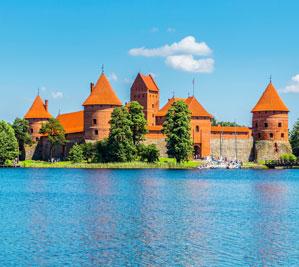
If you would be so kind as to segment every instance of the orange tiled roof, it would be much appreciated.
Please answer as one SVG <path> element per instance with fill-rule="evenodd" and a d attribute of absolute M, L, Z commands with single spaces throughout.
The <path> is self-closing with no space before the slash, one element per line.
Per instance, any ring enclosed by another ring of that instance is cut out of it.
<path fill-rule="evenodd" d="M 159 89 L 154 80 L 151 74 L 147 75 L 144 75 L 140 73 L 139 74 L 145 85 L 148 90 L 155 91 L 159 91 Z"/>
<path fill-rule="evenodd" d="M 26 119 L 32 119 L 36 118 L 41 119 L 48 119 L 52 117 L 52 115 L 47 111 L 42 99 L 41 98 L 38 94 L 35 99 L 32 105 L 27 112 L 24 117 Z"/>
<path fill-rule="evenodd" d="M 84 113 L 83 111 L 79 111 L 77 112 L 67 113 L 58 115 L 57 118 L 63 127 L 65 131 L 66 134 L 73 133 L 80 133 L 84 131 Z"/>
<path fill-rule="evenodd" d="M 168 100 L 168 102 L 161 108 L 157 114 L 157 116 L 165 116 L 170 108 L 174 102 L 181 100 L 185 102 L 188 106 L 188 107 L 191 112 L 192 116 L 207 117 L 208 117 L 212 118 L 213 116 L 207 112 L 204 108 L 198 101 L 194 96 L 190 96 L 192 97 L 184 98 L 174 98 L 174 97 Z"/>
<path fill-rule="evenodd" d="M 218 125 L 216 126 L 212 126 L 211 128 L 211 132 L 234 132 L 232 133 L 237 132 L 244 132 L 249 133 L 251 131 L 250 128 L 241 126 L 235 126 L 237 127 L 231 126 L 222 126 Z"/>
<path fill-rule="evenodd" d="M 289 111 L 287 107 L 279 96 L 277 91 L 273 85 L 272 82 L 270 82 L 261 97 L 258 102 L 252 110 L 251 112 L 266 111 Z"/>
<path fill-rule="evenodd" d="M 114 105 L 121 106 L 122 104 L 120 100 L 115 93 L 108 80 L 104 74 L 101 74 L 101 75 L 95 86 L 93 88 L 91 93 L 88 97 L 83 104 L 83 106 L 90 105 L 98 105 L 96 104 L 105 105 Z"/>
<path fill-rule="evenodd" d="M 163 125 L 148 125 L 147 128 L 149 131 L 161 131 L 163 127 L 161 126 Z"/>

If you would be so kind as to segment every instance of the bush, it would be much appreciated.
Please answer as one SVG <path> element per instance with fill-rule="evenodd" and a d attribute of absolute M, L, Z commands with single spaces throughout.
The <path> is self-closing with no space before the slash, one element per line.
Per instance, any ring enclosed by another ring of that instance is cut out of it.
<path fill-rule="evenodd" d="M 103 140 L 96 143 L 95 152 L 95 161 L 97 162 L 101 162 L 101 163 L 105 162 L 109 162 L 110 160 L 109 150 L 108 145 L 109 147 L 108 141 L 107 139 L 103 139 Z"/>
<path fill-rule="evenodd" d="M 91 142 L 82 144 L 81 145 L 83 151 L 83 155 L 84 159 L 88 162 L 94 162 L 96 159 L 96 145 L 93 143 L 89 143 Z"/>
<path fill-rule="evenodd" d="M 155 144 L 152 144 L 148 145 L 140 145 L 138 148 L 138 153 L 140 157 L 141 161 L 146 161 L 150 163 L 153 163 L 158 161 L 160 156 L 160 153 L 158 149 Z"/>
<path fill-rule="evenodd" d="M 82 146 L 78 144 L 76 144 L 70 149 L 68 157 L 68 160 L 73 162 L 76 163 L 82 162 L 84 160 L 84 156 Z"/>
<path fill-rule="evenodd" d="M 280 160 L 284 162 L 292 162 L 290 163 L 296 162 L 297 159 L 295 155 L 291 154 L 284 154 L 280 156 Z"/>

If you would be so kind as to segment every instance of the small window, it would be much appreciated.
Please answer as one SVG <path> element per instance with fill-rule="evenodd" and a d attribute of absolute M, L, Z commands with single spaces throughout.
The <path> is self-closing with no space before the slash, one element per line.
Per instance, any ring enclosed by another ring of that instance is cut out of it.
<path fill-rule="evenodd" d="M 152 108 L 154 108 L 154 104 L 152 104 Z"/>
<path fill-rule="evenodd" d="M 258 128 L 258 123 L 255 123 L 255 127 Z"/>
<path fill-rule="evenodd" d="M 258 137 L 260 140 L 261 136 L 261 133 L 258 133 Z"/>
<path fill-rule="evenodd" d="M 33 133 L 33 129 L 31 127 L 30 132 Z"/>
<path fill-rule="evenodd" d="M 284 133 L 281 133 L 281 138 L 284 138 Z"/>
<path fill-rule="evenodd" d="M 98 130 L 96 130 L 94 131 L 95 135 L 98 135 Z"/>
<path fill-rule="evenodd" d="M 93 123 L 94 125 L 97 124 L 97 120 L 95 119 L 93 119 Z"/>
<path fill-rule="evenodd" d="M 280 121 L 278 124 L 278 127 L 282 127 L 282 123 Z"/>
<path fill-rule="evenodd" d="M 197 124 L 196 128 L 196 132 L 199 132 L 199 126 Z"/>
<path fill-rule="evenodd" d="M 268 128 L 268 123 L 264 123 L 264 127 L 267 128 Z"/>
<path fill-rule="evenodd" d="M 154 118 L 154 114 L 152 114 L 153 119 Z"/>
<path fill-rule="evenodd" d="M 273 133 L 270 133 L 270 138 L 273 138 Z"/>

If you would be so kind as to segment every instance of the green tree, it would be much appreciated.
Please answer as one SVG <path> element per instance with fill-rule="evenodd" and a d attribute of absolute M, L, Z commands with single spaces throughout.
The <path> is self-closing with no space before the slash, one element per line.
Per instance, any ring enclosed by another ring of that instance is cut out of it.
<path fill-rule="evenodd" d="M 66 143 L 65 134 L 63 127 L 58 120 L 54 118 L 50 118 L 49 121 L 43 124 L 40 130 L 40 133 L 43 134 L 47 135 L 48 139 L 48 140 L 50 143 L 50 156 L 52 159 L 53 154 L 53 150 L 56 145 L 63 145 Z"/>
<path fill-rule="evenodd" d="M 18 142 L 15 136 L 15 134 L 13 128 L 9 124 L 4 121 L 0 121 L 0 164 L 4 164 L 6 161 L 13 160 L 18 157 L 19 153 L 18 146 Z"/>
<path fill-rule="evenodd" d="M 29 131 L 29 123 L 28 121 L 24 119 L 16 118 L 13 123 L 12 126 L 14 130 L 15 136 L 18 142 L 20 154 L 19 157 L 21 159 L 25 159 L 25 144 L 31 144 L 32 142 L 31 137 Z"/>
<path fill-rule="evenodd" d="M 92 162 L 95 161 L 96 153 L 96 144 L 89 142 L 87 143 L 81 144 L 81 145 L 83 152 L 84 159 L 88 162 Z"/>
<path fill-rule="evenodd" d="M 118 107 L 113 110 L 111 117 L 110 124 L 110 131 L 108 140 L 109 160 L 110 161 L 122 162 L 131 161 L 134 159 L 136 148 L 133 143 L 133 136 L 131 128 L 131 124 L 130 115 L 128 111 L 125 107 Z"/>
<path fill-rule="evenodd" d="M 144 140 L 144 136 L 147 132 L 147 122 L 144 116 L 143 110 L 143 106 L 142 106 L 136 101 L 134 101 L 130 103 L 128 108 L 130 116 L 131 123 L 130 127 L 132 132 L 133 143 L 136 147 L 142 141 Z"/>
<path fill-rule="evenodd" d="M 235 127 L 241 126 L 241 125 L 235 122 L 222 121 L 218 121 L 214 118 L 212 118 L 211 123 L 212 126 L 230 126 L 232 127 L 237 126 Z"/>
<path fill-rule="evenodd" d="M 83 161 L 84 160 L 84 156 L 82 146 L 76 143 L 76 144 L 73 145 L 69 152 L 68 159 L 69 160 L 75 163 L 78 163 Z"/>
<path fill-rule="evenodd" d="M 159 150 L 158 149 L 155 144 L 145 145 L 141 144 L 138 148 L 139 154 L 141 161 L 146 161 L 150 163 L 156 162 L 159 160 L 160 154 Z"/>
<path fill-rule="evenodd" d="M 299 119 L 298 119 L 290 133 L 290 141 L 292 148 L 293 154 L 298 157 L 299 157 Z"/>
<path fill-rule="evenodd" d="M 191 118 L 191 114 L 189 110 L 187 105 L 182 101 L 178 101 L 173 103 L 172 107 L 169 110 L 166 116 L 165 122 L 163 124 L 163 133 L 166 134 L 167 152 L 168 156 L 175 158 L 178 163 L 188 160 L 191 156 L 193 151 L 193 147 L 192 143 L 190 130 L 191 130 L 190 124 Z"/>
<path fill-rule="evenodd" d="M 108 162 L 110 159 L 108 143 L 108 139 L 104 139 L 96 143 L 96 147 L 95 160 L 97 162 Z"/>

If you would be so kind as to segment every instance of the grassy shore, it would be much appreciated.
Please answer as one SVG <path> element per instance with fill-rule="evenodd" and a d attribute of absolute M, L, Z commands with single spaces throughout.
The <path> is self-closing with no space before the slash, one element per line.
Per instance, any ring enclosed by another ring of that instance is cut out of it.
<path fill-rule="evenodd" d="M 243 163 L 243 164 L 242 168 L 247 169 L 268 169 L 268 168 L 265 164 L 260 162 L 261 163 L 250 162 L 247 162 Z"/>
<path fill-rule="evenodd" d="M 103 169 L 147 169 L 151 168 L 164 169 L 192 169 L 197 167 L 201 165 L 201 161 L 191 161 L 180 163 L 181 164 L 176 163 L 174 159 L 161 158 L 159 162 L 153 163 L 149 163 L 137 161 L 130 162 L 102 163 L 89 163 L 85 162 L 79 163 L 75 163 L 68 161 L 64 161 L 52 163 L 44 161 L 40 161 L 28 160 L 20 162 L 20 166 L 26 168 L 80 168 Z"/>
<path fill-rule="evenodd" d="M 89 163 L 85 162 L 79 163 L 75 163 L 68 161 L 64 161 L 52 163 L 44 161 L 27 160 L 20 162 L 20 166 L 24 168 L 79 168 L 102 169 L 193 169 L 198 167 L 204 163 L 204 161 L 191 161 L 180 163 L 181 164 L 176 163 L 174 159 L 166 158 L 160 158 L 159 162 L 153 163 L 149 163 L 137 161 L 130 162 L 100 163 Z M 269 169 L 263 163 L 245 162 L 241 168 L 248 169 Z"/>

